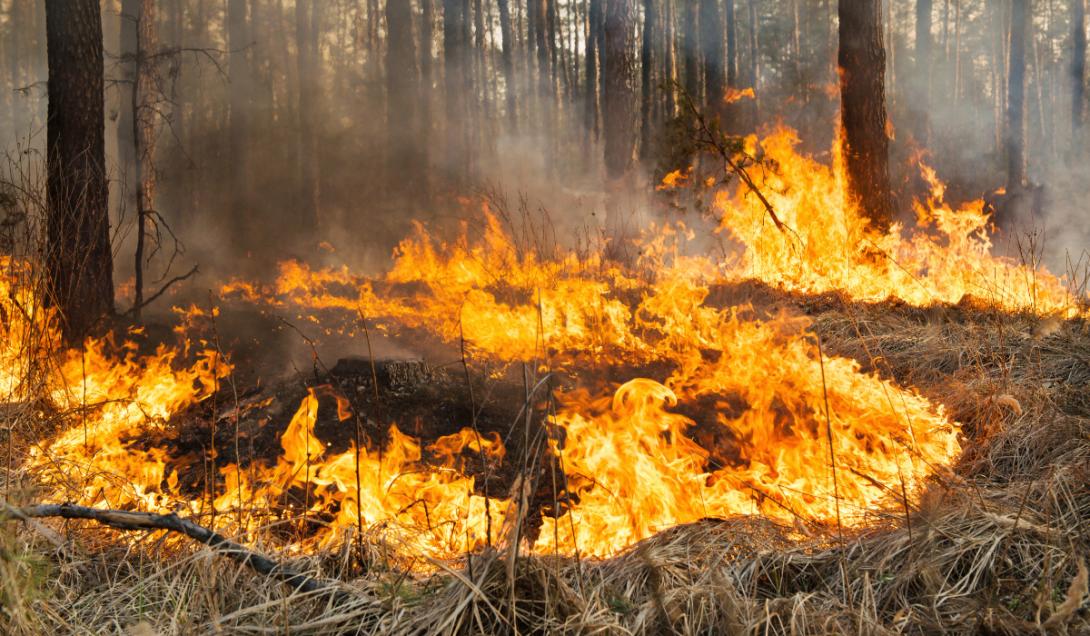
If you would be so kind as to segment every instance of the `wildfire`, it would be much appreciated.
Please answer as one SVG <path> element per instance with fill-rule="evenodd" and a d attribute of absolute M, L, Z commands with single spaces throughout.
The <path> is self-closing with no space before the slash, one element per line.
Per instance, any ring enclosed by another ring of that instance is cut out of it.
<path fill-rule="evenodd" d="M 899 509 L 919 496 L 929 477 L 959 455 L 958 426 L 916 391 L 861 370 L 858 362 L 825 354 L 806 319 L 710 302 L 713 285 L 749 278 L 801 294 L 838 291 L 856 300 L 878 301 L 893 297 L 917 306 L 974 299 L 999 308 L 1069 316 L 1081 311 L 1059 277 L 992 255 L 983 203 L 976 202 L 954 209 L 944 202 L 941 182 L 924 166 L 931 193 L 917 208 L 918 227 L 874 234 L 847 193 L 838 155 L 831 167 L 797 153 L 795 133 L 782 129 L 745 145 L 768 161 L 753 177 L 789 230 L 776 229 L 763 206 L 745 187 L 720 190 L 716 196 L 720 230 L 736 240 L 741 251 L 727 262 L 685 252 L 692 231 L 676 224 L 651 228 L 640 240 L 640 256 L 631 264 L 560 250 L 546 254 L 520 243 L 490 214 L 476 239 L 467 224 L 457 241 L 439 241 L 420 225 L 397 249 L 392 267 L 381 276 L 365 277 L 343 268 L 314 269 L 295 261 L 281 263 L 278 280 L 270 288 L 236 280 L 222 290 L 240 300 L 363 318 L 391 334 L 423 333 L 501 366 L 518 364 L 561 378 L 544 398 L 549 451 L 563 472 L 552 509 L 524 548 L 542 553 L 609 556 L 671 525 L 712 517 L 759 514 L 792 524 L 859 526 L 875 513 Z M 465 429 L 427 444 L 391 425 L 382 444 L 332 451 L 316 432 L 319 410 L 334 408 L 341 426 L 356 428 L 364 417 L 330 387 L 311 388 L 279 437 L 280 457 L 217 463 L 211 503 L 219 528 L 250 537 L 289 510 L 313 520 L 295 546 L 334 545 L 358 533 L 381 533 L 404 555 L 445 558 L 514 540 L 514 529 L 529 512 L 521 476 L 504 496 L 484 495 L 466 461 L 499 467 L 507 452 L 500 437 Z M 30 457 L 54 498 L 95 505 L 206 513 L 209 502 L 180 481 L 170 449 L 142 444 L 141 433 L 215 393 L 231 367 L 220 352 L 198 341 L 140 356 L 133 345 L 91 340 L 82 351 L 60 351 L 52 335 L 44 348 L 61 357 L 49 373 L 51 400 L 72 424 Z M 1 350 L 5 387 L 26 375 L 24 343 L 11 335 Z M 4 314 L 31 301 L 4 287 Z M 607 367 L 624 376 L 619 384 L 605 385 L 592 371 Z M 50 334 L 48 311 L 28 319 Z M 679 187 L 688 174 L 676 171 L 665 185 Z M 215 309 L 183 311 L 186 321 Z M 17 323 L 7 319 L 5 335 L 17 334 Z"/>

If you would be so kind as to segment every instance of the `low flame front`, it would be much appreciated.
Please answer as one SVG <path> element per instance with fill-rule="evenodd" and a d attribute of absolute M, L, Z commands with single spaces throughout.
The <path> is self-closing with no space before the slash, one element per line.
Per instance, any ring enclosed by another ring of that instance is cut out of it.
<path fill-rule="evenodd" d="M 958 426 L 916 391 L 862 370 L 854 360 L 825 355 L 805 318 L 713 303 L 713 285 L 753 278 L 790 292 L 840 291 L 852 300 L 877 301 L 893 296 L 911 304 L 956 303 L 968 294 L 999 309 L 1069 316 L 1083 312 L 1058 277 L 991 255 L 982 203 L 953 209 L 942 201 L 942 187 L 930 172 L 932 195 L 918 209 L 920 225 L 914 232 L 873 233 L 846 193 L 838 161 L 830 168 L 796 152 L 793 132 L 781 129 L 759 144 L 773 167 L 754 176 L 790 231 L 779 231 L 746 188 L 724 189 L 716 196 L 722 229 L 741 245 L 738 257 L 725 261 L 683 254 L 688 230 L 676 224 L 651 228 L 640 241 L 640 257 L 629 265 L 559 250 L 546 255 L 514 240 L 497 218 L 488 213 L 481 238 L 437 241 L 422 226 L 398 247 L 392 269 L 377 278 L 286 261 L 273 287 L 231 282 L 223 291 L 245 299 L 304 311 L 331 310 L 364 317 L 390 334 L 419 333 L 465 347 L 470 358 L 500 365 L 525 364 L 536 373 L 572 378 L 553 390 L 544 429 L 565 483 L 564 499 L 525 548 L 540 553 L 607 557 L 668 527 L 709 517 L 758 514 L 796 525 L 856 526 L 882 511 L 901 510 L 917 498 L 929 477 L 959 455 Z M 68 428 L 33 452 L 29 461 L 54 499 L 100 506 L 209 513 L 209 500 L 219 529 L 252 539 L 294 505 L 294 514 L 322 519 L 317 528 L 284 540 L 299 548 L 336 545 L 358 530 L 379 535 L 403 557 L 451 558 L 486 545 L 509 544 L 527 511 L 526 484 L 519 477 L 506 497 L 484 496 L 464 466 L 468 458 L 498 465 L 506 452 L 500 439 L 467 429 L 426 445 L 392 425 L 383 448 L 355 448 L 331 453 L 315 433 L 319 404 L 334 405 L 344 427 L 363 416 L 328 388 L 311 389 L 280 436 L 281 456 L 261 464 L 220 466 L 214 494 L 194 499 L 169 464 L 171 448 L 141 447 L 141 432 L 217 391 L 231 367 L 214 348 L 190 346 L 139 357 L 131 347 L 92 340 L 83 352 L 62 352 L 51 335 L 39 339 L 33 360 L 60 359 L 46 370 L 52 403 L 68 413 Z M 54 333 L 47 312 L 20 315 L 14 304 L 35 305 L 5 295 L 4 386 L 18 386 L 27 344 L 13 333 Z M 627 381 L 604 390 L 576 380 L 604 367 L 633 370 Z M 304 504 L 284 504 L 292 490 L 306 493 Z"/>

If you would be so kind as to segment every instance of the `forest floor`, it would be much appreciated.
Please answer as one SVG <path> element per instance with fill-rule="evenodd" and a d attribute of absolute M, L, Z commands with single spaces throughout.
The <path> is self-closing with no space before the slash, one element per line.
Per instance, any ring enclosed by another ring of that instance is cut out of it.
<path fill-rule="evenodd" d="M 507 633 L 697 634 L 1090 633 L 1086 567 L 1090 560 L 1090 325 L 1083 319 L 1060 321 L 963 305 L 920 309 L 893 302 L 862 305 L 831 295 L 803 297 L 776 292 L 755 284 L 719 289 L 712 299 L 725 304 L 756 301 L 768 307 L 787 306 L 808 315 L 831 353 L 856 359 L 865 368 L 917 389 L 962 425 L 964 453 L 951 471 L 941 473 L 914 508 L 856 532 L 830 528 L 801 539 L 799 530 L 756 517 L 705 520 L 667 530 L 607 560 L 513 555 L 510 550 L 485 550 L 456 563 L 438 563 L 432 574 L 406 572 L 382 559 L 379 544 L 363 575 L 346 552 L 291 557 L 293 567 L 337 583 L 332 590 L 298 592 L 198 544 L 163 540 L 163 533 L 125 534 L 86 522 L 7 522 L 0 538 L 0 623 L 6 633 L 482 634 Z M 12 467 L 12 456 L 26 440 L 9 443 L 8 502 L 33 502 L 34 476 Z M 3 418 L 33 417 L 33 413 L 9 412 Z"/>

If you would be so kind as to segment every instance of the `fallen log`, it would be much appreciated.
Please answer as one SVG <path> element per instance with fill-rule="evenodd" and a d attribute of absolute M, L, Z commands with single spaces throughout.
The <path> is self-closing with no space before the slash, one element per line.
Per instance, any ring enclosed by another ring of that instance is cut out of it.
<path fill-rule="evenodd" d="M 164 530 L 184 535 L 208 546 L 256 572 L 286 584 L 296 591 L 307 593 L 336 591 L 338 596 L 343 595 L 335 581 L 317 578 L 298 571 L 241 545 L 210 529 L 173 514 L 162 514 L 93 508 L 70 504 L 42 504 L 18 507 L 3 503 L 4 510 L 13 517 L 28 522 L 33 519 L 54 517 L 91 520 L 110 527 L 123 530 Z"/>

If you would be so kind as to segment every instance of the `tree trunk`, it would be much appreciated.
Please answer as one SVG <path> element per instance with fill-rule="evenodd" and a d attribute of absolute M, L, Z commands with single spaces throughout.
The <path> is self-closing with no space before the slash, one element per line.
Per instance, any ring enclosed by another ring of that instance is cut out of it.
<path fill-rule="evenodd" d="M 1071 0 L 1072 48 L 1071 76 L 1072 86 L 1072 131 L 1077 132 L 1082 128 L 1083 120 L 1085 93 L 1085 77 L 1087 44 L 1085 10 L 1085 0 Z"/>
<path fill-rule="evenodd" d="M 598 120 L 598 87 L 599 83 L 598 72 L 598 45 L 599 40 L 597 36 L 602 18 L 602 0 L 590 0 L 589 4 L 585 45 L 586 82 L 585 89 L 585 124 L 587 131 L 592 131 L 595 139 L 597 138 L 599 133 Z"/>
<path fill-rule="evenodd" d="M 467 166 L 469 162 L 466 153 L 464 127 L 466 123 L 466 95 L 467 91 L 466 70 L 465 3 L 461 0 L 444 0 L 443 30 L 445 71 L 444 84 L 446 121 L 444 123 L 446 142 L 446 170 L 459 180 L 468 176 Z"/>
<path fill-rule="evenodd" d="M 1025 58 L 1026 36 L 1028 25 L 1028 0 L 1013 0 L 1012 5 L 1008 73 L 1008 92 L 1006 134 L 1006 147 L 1008 166 L 1007 192 L 1012 193 L 1022 190 L 1026 179 L 1025 134 L 1026 119 L 1025 114 Z"/>
<path fill-rule="evenodd" d="M 299 219 L 301 231 L 313 231 L 318 222 L 320 199 L 319 164 L 316 130 L 317 115 L 315 105 L 318 88 L 316 80 L 318 62 L 315 55 L 314 14 L 311 4 L 319 0 L 296 0 L 295 15 L 298 88 L 297 100 L 298 123 L 297 144 L 298 170 L 300 201 Z"/>
<path fill-rule="evenodd" d="M 724 55 L 723 28 L 717 0 L 700 0 L 700 46 L 704 72 L 704 80 L 705 108 L 710 116 L 721 114 L 724 96 L 724 72 L 723 61 Z"/>
<path fill-rule="evenodd" d="M 750 63 L 750 86 L 754 92 L 754 98 L 752 104 L 753 118 L 753 126 L 757 124 L 759 117 L 761 90 L 759 85 L 760 75 L 760 43 L 759 39 L 760 29 L 758 14 L 756 8 L 756 0 L 749 0 L 748 5 L 749 29 L 749 40 L 751 56 Z"/>
<path fill-rule="evenodd" d="M 676 116 L 676 48 L 674 6 L 673 0 L 664 0 L 665 9 L 664 14 L 664 27 L 663 31 L 665 57 L 664 61 L 663 74 L 667 84 L 665 92 L 664 119 L 669 120 Z"/>
<path fill-rule="evenodd" d="M 48 81 L 47 145 L 48 245 L 46 259 L 49 288 L 48 299 L 58 308 L 65 337 L 70 344 L 81 341 L 102 317 L 112 314 L 114 307 L 107 184 L 104 145 L 104 70 L 101 14 L 98 0 L 46 0 L 46 17 Z"/>
<path fill-rule="evenodd" d="M 119 80 L 117 87 L 119 102 L 117 126 L 117 167 L 120 177 L 119 182 L 122 186 L 120 190 L 119 208 L 131 212 L 136 204 L 134 175 L 136 162 L 134 130 L 134 87 L 136 82 L 138 25 L 141 6 L 141 0 L 122 0 L 119 18 L 119 51 L 120 57 L 118 62 Z"/>
<path fill-rule="evenodd" d="M 420 0 L 421 16 L 419 33 L 420 43 L 420 71 L 419 94 L 420 112 L 417 124 L 420 134 L 417 138 L 418 159 L 421 163 L 420 168 L 423 189 L 427 190 L 427 173 L 429 169 L 428 144 L 426 140 L 431 140 L 433 127 L 432 115 L 433 75 L 433 45 L 434 8 L 433 0 Z"/>
<path fill-rule="evenodd" d="M 419 98 L 417 82 L 416 54 L 412 29 L 412 8 L 410 0 L 389 0 L 386 5 L 386 20 L 388 39 L 386 55 L 387 122 L 386 126 L 389 176 L 388 181 L 406 194 L 416 193 L 418 189 L 410 176 L 421 172 L 416 150 L 417 140 L 416 104 Z"/>
<path fill-rule="evenodd" d="M 135 157 L 133 179 L 136 188 L 137 224 L 135 258 L 134 317 L 139 320 L 144 299 L 143 292 L 144 288 L 145 246 L 149 217 L 154 214 L 154 201 L 156 185 L 156 175 L 153 160 L 155 151 L 157 114 L 155 88 L 157 81 L 156 62 L 149 57 L 158 50 L 157 24 L 154 0 L 139 0 L 136 17 L 137 31 L 134 62 L 135 72 L 131 95 L 133 153 Z"/>
<path fill-rule="evenodd" d="M 247 231 L 248 218 L 245 212 L 249 209 L 248 200 L 250 191 L 249 184 L 248 158 L 249 130 L 248 105 L 250 93 L 249 39 L 247 19 L 247 0 L 227 0 L 227 8 L 229 95 L 229 157 L 232 180 L 231 189 L 234 199 L 234 208 L 231 215 L 238 237 Z"/>
<path fill-rule="evenodd" d="M 502 45 L 502 59 L 504 78 L 507 116 L 511 131 L 517 130 L 518 118 L 514 69 L 514 37 L 511 20 L 509 0 L 498 0 L 498 5 L 500 17 Z"/>
<path fill-rule="evenodd" d="M 734 0 L 725 0 L 726 58 L 726 64 L 727 86 L 735 89 L 738 85 L 737 45 L 736 38 L 736 30 L 735 7 Z"/>
<path fill-rule="evenodd" d="M 845 150 L 848 178 L 853 193 L 859 197 L 861 210 L 870 220 L 874 228 L 884 232 L 893 219 L 893 205 L 888 167 L 888 145 L 884 79 L 885 65 L 881 0 L 840 0 L 838 5 L 839 23 L 839 42 L 838 61 L 841 71 L 840 79 L 842 124 L 847 146 Z"/>
<path fill-rule="evenodd" d="M 927 144 L 930 136 L 931 73 L 932 49 L 932 39 L 931 35 L 932 21 L 932 0 L 917 0 L 916 7 L 916 49 L 916 76 L 920 90 L 919 127 L 917 135 L 921 143 Z"/>
<path fill-rule="evenodd" d="M 634 0 L 609 0 L 606 4 L 604 20 L 605 45 L 603 50 L 605 90 L 603 96 L 603 117 L 605 133 L 605 162 L 608 176 L 613 179 L 623 177 L 630 167 L 635 143 L 635 71 Z"/>
<path fill-rule="evenodd" d="M 653 64 L 652 53 L 653 39 L 656 28 L 657 18 L 654 0 L 643 0 L 644 20 L 641 48 L 641 87 L 640 158 L 646 160 L 650 156 L 652 117 L 652 72 Z"/>
<path fill-rule="evenodd" d="M 701 85 L 699 57 L 700 48 L 698 38 L 698 18 L 699 4 L 698 0 L 688 0 L 682 3 L 685 7 L 683 19 L 683 48 L 685 81 L 684 85 L 685 91 L 694 104 L 702 103 L 700 92 Z"/>

